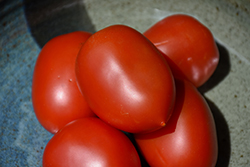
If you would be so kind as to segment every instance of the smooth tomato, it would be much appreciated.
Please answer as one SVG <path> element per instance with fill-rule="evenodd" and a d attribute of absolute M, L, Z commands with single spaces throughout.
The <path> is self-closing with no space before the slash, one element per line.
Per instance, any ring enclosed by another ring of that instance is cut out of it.
<path fill-rule="evenodd" d="M 209 29 L 202 24 L 197 20 L 191 16 L 180 14 L 169 16 L 160 21 L 147 30 L 144 34 L 165 56 L 170 66 L 173 73 L 176 78 L 184 78 L 188 80 L 193 83 L 196 87 L 200 86 L 208 80 L 215 70 L 218 64 L 219 58 L 219 54 L 217 46 L 215 42 L 212 34 Z"/>
<path fill-rule="evenodd" d="M 109 167 L 140 167 L 141 165 L 139 157 L 137 152 L 131 141 L 127 137 L 125 134 L 118 130 L 105 123 L 98 118 L 89 117 L 87 118 L 83 118 L 72 122 L 68 124 L 56 134 L 52 138 L 48 143 L 44 151 L 43 160 L 43 167 Z"/>
<path fill-rule="evenodd" d="M 75 119 L 87 116 L 93 116 L 95 115 L 90 109 L 87 103 L 79 90 L 76 82 L 75 71 L 75 61 L 78 53 L 82 45 L 91 35 L 90 33 L 78 31 L 56 37 L 49 41 L 42 49 L 37 59 L 35 67 L 33 76 L 32 91 L 32 99 L 35 115 L 36 113 L 37 118 L 43 127 L 52 133 L 56 133 L 60 129 L 66 124 L 74 120 Z"/>
<path fill-rule="evenodd" d="M 163 57 L 155 46 L 139 32 L 129 27 L 122 25 L 114 25 L 103 29 L 92 35 L 86 42 L 80 51 L 76 61 L 76 75 L 79 86 L 93 112 L 104 121 L 121 130 L 135 133 L 152 131 L 161 128 L 169 118 L 172 112 L 175 96 L 175 87 L 173 77 L 169 67 Z"/>
<path fill-rule="evenodd" d="M 140 150 L 151 167 L 164 167 L 166 166 L 171 167 L 214 167 L 216 163 L 218 154 L 217 137 L 214 120 L 208 105 L 202 96 L 192 84 L 186 81 L 176 81 L 176 102 L 173 114 L 165 127 L 157 131 L 147 134 L 135 134 L 134 136 Z"/>

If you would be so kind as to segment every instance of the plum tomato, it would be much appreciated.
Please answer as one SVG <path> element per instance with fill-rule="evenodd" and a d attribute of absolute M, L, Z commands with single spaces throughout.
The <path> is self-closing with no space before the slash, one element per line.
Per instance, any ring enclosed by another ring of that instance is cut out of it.
<path fill-rule="evenodd" d="M 216 163 L 218 154 L 217 137 L 215 126 L 214 119 L 208 105 L 203 97 L 191 83 L 187 81 L 177 80 L 176 83 L 176 102 L 173 114 L 164 128 L 147 134 L 135 134 L 134 136 L 139 149 L 150 166 L 165 167 L 165 166 L 172 167 L 214 167 Z"/>
<path fill-rule="evenodd" d="M 76 76 L 79 87 L 93 112 L 100 118 L 106 122 L 119 129 L 127 132 L 138 133 L 153 131 L 160 128 L 165 125 L 171 114 L 173 109 L 175 97 L 175 88 L 173 76 L 169 67 L 165 59 L 154 45 L 140 33 L 132 28 L 124 25 L 112 25 L 101 30 L 92 35 L 86 42 L 79 52 L 76 62 Z"/>
<path fill-rule="evenodd" d="M 133 144 L 125 134 L 96 117 L 86 117 L 73 121 L 62 128 L 59 132 L 55 134 L 47 144 L 44 151 L 43 158 L 43 167 L 110 167 L 140 167 L 141 165 L 139 156 Z"/>
<path fill-rule="evenodd" d="M 82 31 L 78 31 L 58 36 L 52 39 L 42 48 L 36 62 L 33 75 L 32 92 L 32 99 L 34 111 L 38 120 L 45 129 L 52 133 L 56 133 L 60 129 L 66 124 L 74 120 L 75 119 L 87 116 L 92 116 L 96 115 L 92 112 L 77 86 L 75 74 L 75 61 L 78 53 L 82 45 L 91 35 L 90 33 Z"/>
<path fill-rule="evenodd" d="M 219 58 L 219 54 L 218 49 L 212 34 L 209 29 L 196 19 L 194 17 L 182 14 L 176 14 L 167 17 L 161 20 L 143 33 L 164 55 L 172 71 L 175 78 L 184 78 L 188 80 L 192 83 L 197 87 L 201 86 L 203 84 L 208 80 L 215 70 L 218 64 Z"/>

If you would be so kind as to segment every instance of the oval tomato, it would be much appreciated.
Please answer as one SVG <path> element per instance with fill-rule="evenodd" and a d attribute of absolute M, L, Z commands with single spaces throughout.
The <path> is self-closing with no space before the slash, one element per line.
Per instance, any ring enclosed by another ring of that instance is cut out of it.
<path fill-rule="evenodd" d="M 172 74 L 165 60 L 156 47 L 141 34 L 137 31 L 129 27 L 122 25 L 113 25 L 97 32 L 88 39 L 80 51 L 76 61 L 76 75 L 79 86 L 93 112 L 103 120 L 115 127 L 124 131 L 136 133 L 156 130 L 162 127 L 171 115 L 175 97 L 175 87 Z"/>
<path fill-rule="evenodd" d="M 203 25 L 197 20 L 190 16 L 181 14 L 177 14 L 165 18 L 157 23 L 147 30 L 144 34 L 165 56 L 175 77 L 178 78 L 184 78 L 188 80 L 193 83 L 196 87 L 200 86 L 208 80 L 215 70 L 218 64 L 219 58 L 219 54 L 217 46 L 215 42 L 212 34 L 208 28 Z"/>
<path fill-rule="evenodd" d="M 218 152 L 217 137 L 214 120 L 208 105 L 204 99 L 193 85 L 190 82 L 176 81 L 176 102 L 173 114 L 165 127 L 157 131 L 147 134 L 135 134 L 134 136 L 140 150 L 150 166 L 165 167 L 165 166 L 172 167 L 212 167 L 216 164 Z"/>
<path fill-rule="evenodd" d="M 84 98 L 79 90 L 77 86 L 75 74 L 75 61 L 78 53 L 82 45 L 91 35 L 90 33 L 78 31 L 56 37 L 49 41 L 42 49 L 39 55 L 35 66 L 33 75 L 32 92 L 32 99 L 34 110 L 38 120 L 45 129 L 52 133 L 56 133 L 60 129 L 66 124 L 74 120 L 75 119 L 87 116 L 94 116 L 94 113 L 90 109 Z"/>
<path fill-rule="evenodd" d="M 137 152 L 131 141 L 127 137 L 125 134 L 100 120 L 100 119 L 92 117 L 84 118 L 72 122 L 68 124 L 57 133 L 52 138 L 48 143 L 44 151 L 43 160 L 43 167 L 86 167 L 84 166 L 95 167 L 140 167 L 141 165 L 139 157 Z"/>

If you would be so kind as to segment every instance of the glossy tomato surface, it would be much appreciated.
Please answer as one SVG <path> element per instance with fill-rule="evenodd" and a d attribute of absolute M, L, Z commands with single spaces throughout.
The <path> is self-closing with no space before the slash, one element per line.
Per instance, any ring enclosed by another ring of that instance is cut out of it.
<path fill-rule="evenodd" d="M 214 167 L 216 163 L 218 154 L 217 137 L 214 120 L 210 110 L 205 100 L 190 82 L 176 81 L 176 102 L 173 114 L 165 127 L 157 131 L 147 134 L 136 134 L 134 137 L 142 153 L 151 167 L 164 167 L 166 166 L 171 167 Z"/>
<path fill-rule="evenodd" d="M 144 34 L 165 56 L 173 72 L 174 76 L 180 78 L 184 78 L 188 80 L 193 83 L 196 87 L 200 86 L 208 80 L 215 70 L 218 64 L 219 58 L 219 54 L 217 46 L 215 42 L 212 34 L 209 29 L 196 19 L 191 16 L 180 14 L 175 14 L 167 17 L 157 23 L 147 30 Z"/>
<path fill-rule="evenodd" d="M 91 35 L 90 33 L 79 31 L 59 36 L 52 39 L 43 47 L 37 59 L 33 75 L 32 92 L 32 99 L 34 110 L 38 120 L 45 129 L 52 133 L 56 133 L 60 129 L 66 124 L 74 120 L 75 119 L 87 116 L 94 116 L 94 113 L 90 109 L 86 101 L 79 90 L 77 86 L 75 74 L 75 61 L 78 53 L 82 45 Z"/>
<path fill-rule="evenodd" d="M 92 35 L 86 42 L 80 51 L 76 63 L 76 74 L 79 86 L 93 112 L 106 122 L 119 129 L 124 131 L 136 133 L 152 131 L 160 128 L 165 125 L 172 112 L 175 96 L 175 87 L 173 77 L 169 67 L 164 58 L 153 44 L 139 32 L 127 26 L 121 25 L 114 25 L 103 29 Z"/>
<path fill-rule="evenodd" d="M 52 137 L 52 138 L 48 143 L 44 151 L 43 160 L 43 167 L 119 167 L 140 167 L 141 165 L 139 157 L 137 152 L 135 148 L 132 143 L 125 134 L 118 130 L 105 123 L 98 118 L 90 117 L 86 118 L 83 118 L 72 122 L 66 125 L 65 127 Z"/>

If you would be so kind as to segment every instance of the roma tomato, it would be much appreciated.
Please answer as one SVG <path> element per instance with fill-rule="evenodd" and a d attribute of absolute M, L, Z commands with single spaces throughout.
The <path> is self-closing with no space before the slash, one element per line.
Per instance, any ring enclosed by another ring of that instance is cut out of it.
<path fill-rule="evenodd" d="M 93 116 L 95 115 L 90 109 L 87 103 L 79 90 L 77 86 L 75 74 L 75 61 L 78 53 L 82 45 L 91 35 L 90 33 L 78 31 L 56 37 L 49 41 L 42 49 L 39 55 L 35 66 L 33 75 L 32 92 L 32 99 L 34 110 L 38 120 L 45 129 L 52 133 L 56 133 L 60 129 L 66 124 L 74 120 L 75 119 L 87 116 Z"/>
<path fill-rule="evenodd" d="M 164 167 L 166 166 L 171 167 L 214 167 L 216 163 L 218 151 L 217 141 L 217 137 L 214 120 L 208 105 L 204 99 L 197 90 L 190 82 L 185 81 L 176 81 L 176 102 L 173 114 L 165 127 L 157 131 L 146 134 L 135 134 L 134 136 L 140 150 L 151 167 Z"/>
<path fill-rule="evenodd" d="M 177 14 L 165 18 L 157 23 L 147 30 L 144 34 L 165 56 L 175 77 L 180 78 L 184 78 L 188 80 L 193 83 L 196 87 L 200 86 L 208 80 L 215 70 L 218 64 L 219 58 L 219 54 L 217 46 L 215 42 L 212 34 L 209 29 L 202 24 L 197 20 L 190 16 L 181 14 Z"/>
<path fill-rule="evenodd" d="M 131 141 L 127 137 L 125 134 L 118 130 L 105 123 L 98 118 L 90 117 L 76 120 L 68 124 L 52 137 L 48 143 L 44 151 L 43 160 L 43 167 L 119 167 L 140 167 L 141 165 L 139 157 L 137 152 Z"/>
<path fill-rule="evenodd" d="M 103 120 L 115 127 L 123 131 L 136 133 L 152 131 L 160 128 L 165 125 L 172 112 L 175 96 L 175 87 L 173 77 L 169 67 L 163 57 L 154 45 L 149 41 L 139 32 L 129 27 L 122 25 L 114 25 L 99 31 L 91 36 L 86 42 L 79 53 L 76 62 L 76 75 L 79 86 L 93 112 Z"/>

